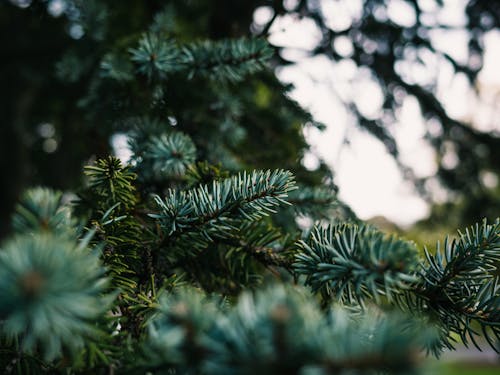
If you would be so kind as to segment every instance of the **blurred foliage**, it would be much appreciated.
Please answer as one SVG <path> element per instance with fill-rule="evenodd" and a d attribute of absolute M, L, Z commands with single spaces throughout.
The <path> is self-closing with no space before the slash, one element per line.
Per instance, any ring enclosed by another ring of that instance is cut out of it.
<path fill-rule="evenodd" d="M 436 372 L 444 375 L 495 375 L 499 372 L 498 366 L 491 365 L 471 364 L 466 364 L 459 362 L 455 363 L 451 363 L 445 366 L 440 366 L 438 371 L 436 368 Z"/>
<path fill-rule="evenodd" d="M 263 169 L 279 166 L 293 171 L 298 181 L 307 186 L 315 186 L 324 182 L 332 185 L 331 173 L 323 162 L 315 172 L 307 171 L 301 164 L 302 155 L 308 148 L 302 133 L 304 124 L 321 127 L 312 117 L 284 94 L 291 89 L 278 81 L 270 70 L 260 70 L 273 52 L 262 39 L 245 39 L 256 3 L 252 1 L 240 1 L 237 6 L 231 1 L 216 2 L 208 1 L 121 1 L 119 5 L 111 1 L 40 1 L 1 2 L 0 7 L 1 43 L 6 46 L 2 53 L 0 84 L 10 89 L 2 91 L 2 125 L 0 129 L 0 169 L 10 182 L 2 184 L 0 198 L 0 237 L 7 233 L 9 226 L 8 216 L 16 199 L 24 187 L 35 184 L 47 185 L 60 189 L 75 189 L 81 181 L 80 171 L 83 164 L 95 157 L 104 157 L 112 152 L 111 139 L 118 132 L 133 135 L 148 134 L 152 146 L 164 144 L 156 156 L 147 148 L 138 163 L 149 163 L 158 155 L 171 152 L 174 145 L 167 135 L 170 130 L 178 129 L 193 139 L 197 160 L 205 160 L 233 171 L 250 167 Z M 143 176 L 149 182 L 154 177 L 157 189 L 169 187 L 156 176 Z M 243 85 L 233 85 L 234 81 L 257 70 L 261 71 L 247 78 Z M 234 37 L 234 41 L 218 39 Z"/>
<path fill-rule="evenodd" d="M 312 21 L 320 31 L 320 38 L 312 49 L 303 52 L 303 57 L 324 55 L 333 62 L 348 61 L 365 70 L 385 95 L 383 105 L 376 117 L 365 116 L 350 98 L 344 104 L 357 120 L 358 125 L 380 139 L 397 159 L 399 155 L 392 125 L 405 97 L 416 97 L 428 128 L 425 136 L 436 151 L 439 181 L 454 194 L 444 210 L 454 214 L 440 214 L 441 207 L 435 207 L 430 225 L 450 219 L 449 226 L 469 224 L 482 217 L 494 218 L 500 206 L 498 189 L 484 183 L 484 173 L 499 177 L 500 141 L 496 133 L 486 133 L 449 115 L 436 95 L 436 80 L 424 84 L 397 68 L 403 62 L 415 67 L 425 67 L 425 54 L 458 76 L 465 77 L 473 90 L 483 62 L 484 35 L 500 25 L 500 6 L 497 2 L 469 0 L 465 8 L 465 26 L 453 26 L 432 16 L 445 4 L 441 1 L 400 0 L 399 5 L 413 22 L 404 22 L 387 14 L 394 1 L 381 0 L 339 1 L 223 0 L 121 1 L 119 5 L 108 0 L 92 1 L 68 0 L 11 0 L 0 3 L 0 21 L 2 52 L 0 82 L 4 88 L 1 100 L 2 124 L 0 130 L 0 172 L 9 177 L 0 194 L 0 237 L 8 231 L 8 215 L 24 186 L 42 184 L 64 189 L 73 188 L 80 182 L 79 168 L 90 158 L 109 155 L 111 136 L 131 125 L 127 118 L 141 108 L 143 114 L 175 126 L 194 138 L 200 160 L 220 162 L 234 170 L 246 165 L 264 168 L 277 166 L 294 170 L 298 182 L 313 186 L 325 178 L 331 180 L 331 173 L 322 161 L 316 173 L 307 173 L 299 162 L 307 147 L 301 132 L 304 123 L 320 126 L 294 103 L 280 94 L 289 91 L 270 72 L 262 72 L 245 82 L 246 91 L 236 98 L 233 87 L 220 82 L 200 81 L 196 75 L 205 68 L 195 60 L 221 61 L 238 48 L 238 40 L 211 50 L 205 40 L 249 36 L 250 30 L 257 35 L 268 36 L 273 23 L 283 17 Z M 469 61 L 459 61 L 434 45 L 430 35 L 437 30 L 444 33 L 464 29 L 467 33 Z M 176 59 L 182 60 L 200 90 L 184 90 L 181 77 L 172 74 L 165 85 L 155 80 L 169 71 L 153 73 L 155 63 L 171 64 Z M 150 48 L 155 48 L 155 62 L 144 70 L 145 80 L 132 80 L 134 65 L 146 56 Z M 406 177 L 412 179 L 419 191 L 432 201 L 432 187 L 398 160 Z M 287 66 L 295 62 L 287 59 L 286 48 L 274 46 L 279 52 L 273 59 L 272 66 Z M 261 6 L 267 6 L 271 16 L 264 24 L 255 24 L 252 14 Z M 352 53 L 342 54 L 334 46 L 346 37 L 352 45 Z M 329 21 L 335 13 L 346 14 L 343 27 Z M 459 161 L 452 168 L 442 161 L 451 152 Z M 229 70 L 228 80 L 238 78 L 240 72 Z M 160 44 L 154 42 L 159 34 L 169 38 Z M 126 58 L 131 51 L 134 57 L 132 63 Z M 248 151 L 234 155 L 240 148 Z M 254 52 L 263 48 L 256 43 Z M 243 71 L 252 71 L 251 63 Z"/>
<path fill-rule="evenodd" d="M 456 118 L 448 113 L 442 96 L 438 97 L 440 86 L 439 79 L 444 74 L 464 80 L 471 96 L 481 93 L 477 78 L 483 66 L 486 33 L 500 29 L 500 3 L 496 1 L 469 0 L 463 3 L 464 21 L 451 21 L 445 16 L 462 8 L 459 2 L 408 0 L 342 0 L 336 1 L 298 0 L 294 1 L 263 1 L 262 5 L 270 6 L 270 18 L 263 23 L 252 24 L 256 32 L 272 36 L 274 23 L 279 34 L 280 21 L 292 18 L 304 22 L 308 21 L 316 27 L 318 38 L 309 46 L 298 50 L 278 45 L 281 66 L 293 65 L 311 57 L 322 56 L 334 63 L 349 63 L 378 86 L 383 96 L 383 103 L 375 113 L 367 114 L 356 100 L 356 95 L 345 94 L 333 81 L 332 91 L 348 112 L 353 115 L 358 126 L 380 140 L 395 158 L 405 177 L 412 180 L 419 192 L 433 203 L 436 180 L 449 192 L 449 202 L 443 207 L 437 206 L 432 212 L 429 226 L 446 223 L 452 227 L 468 225 L 482 217 L 495 218 L 500 208 L 500 195 L 498 181 L 500 170 L 500 134 L 497 126 L 496 131 L 486 132 L 466 120 Z M 396 138 L 398 115 L 406 98 L 415 98 L 424 121 L 426 142 L 435 150 L 437 168 L 436 176 L 421 178 L 401 159 Z M 436 43 L 435 35 L 454 42 L 453 36 L 462 32 L 469 52 L 465 60 Z M 488 174 L 497 180 L 496 187 L 487 182 Z M 490 118 L 490 125 L 499 125 L 497 118 Z M 457 162 L 448 163 L 451 158 Z"/>

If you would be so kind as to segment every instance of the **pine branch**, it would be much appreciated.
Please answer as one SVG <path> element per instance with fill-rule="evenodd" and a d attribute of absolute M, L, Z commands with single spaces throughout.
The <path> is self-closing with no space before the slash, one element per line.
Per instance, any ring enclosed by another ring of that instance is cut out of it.
<path fill-rule="evenodd" d="M 492 226 L 485 222 L 461 234 L 457 241 L 450 242 L 446 240 L 442 252 L 439 246 L 435 256 L 425 249 L 425 263 L 417 259 L 414 246 L 404 241 L 386 237 L 372 228 L 347 224 L 314 229 L 308 242 L 300 242 L 300 251 L 297 255 L 293 266 L 297 275 L 305 275 L 307 284 L 315 291 L 321 292 L 325 300 L 335 298 L 345 303 L 359 303 L 363 305 L 367 299 L 379 300 L 382 295 L 391 303 L 409 313 L 423 317 L 438 328 L 440 336 L 426 346 L 437 355 L 445 347 L 453 349 L 452 334 L 458 334 L 465 345 L 470 341 L 478 347 L 475 337 L 481 334 L 494 350 L 498 350 L 495 342 L 500 336 L 500 285 L 498 271 L 500 260 L 500 225 L 498 219 Z M 479 326 L 481 333 L 476 332 L 475 323 Z"/>
<path fill-rule="evenodd" d="M 179 50 L 177 46 L 174 42 L 154 33 L 148 33 L 143 35 L 139 41 L 138 48 L 130 48 L 131 60 L 137 64 L 137 71 L 142 74 L 147 76 L 150 81 L 157 78 L 161 79 L 165 78 L 167 74 L 177 71 L 181 68 L 181 63 Z"/>
<path fill-rule="evenodd" d="M 417 250 L 413 244 L 384 234 L 369 226 L 350 224 L 331 225 L 325 228 L 315 227 L 308 241 L 300 241 L 299 246 L 299 252 L 296 256 L 293 266 L 297 275 L 306 275 L 306 284 L 311 286 L 314 291 L 320 291 L 325 298 L 334 298 L 343 302 L 363 304 L 363 300 L 367 298 L 374 298 L 378 300 L 382 295 L 391 300 L 394 295 L 406 290 L 416 281 L 417 261 Z"/>
<path fill-rule="evenodd" d="M 264 39 L 246 39 L 230 40 L 232 39 L 218 42 L 207 41 L 190 45 L 183 48 L 183 63 L 185 64 L 189 77 L 200 75 L 216 80 L 226 80 L 234 82 L 240 81 L 247 75 L 261 70 L 273 54 L 273 51 Z"/>
<path fill-rule="evenodd" d="M 141 180 L 146 183 L 157 182 L 162 182 L 182 177 L 190 166 L 195 162 L 196 156 L 196 148 L 190 137 L 180 132 L 172 132 L 166 133 L 164 129 L 160 135 L 150 135 L 145 140 L 141 131 L 135 131 L 130 140 L 131 149 L 135 153 L 131 161 L 136 164 L 134 168 Z"/>
<path fill-rule="evenodd" d="M 203 185 L 197 188 L 186 191 L 169 190 L 164 201 L 156 195 L 155 200 L 161 210 L 159 214 L 148 215 L 158 220 L 164 232 L 164 244 L 169 243 L 187 233 L 194 233 L 191 245 L 201 249 L 218 237 L 223 237 L 237 229 L 236 225 L 238 220 L 256 221 L 271 213 L 281 204 L 286 204 L 287 193 L 294 188 L 294 180 L 290 172 L 279 170 L 274 171 L 255 171 L 248 174 L 244 173 L 219 181 L 215 181 L 210 185 Z"/>
<path fill-rule="evenodd" d="M 137 64 L 137 71 L 141 74 L 146 75 L 150 81 L 157 79 L 163 80 L 170 74 L 181 71 L 186 72 L 188 77 L 200 76 L 219 81 L 224 80 L 234 82 L 240 81 L 246 76 L 261 70 L 273 54 L 273 50 L 264 39 L 240 39 L 234 40 L 230 39 L 216 42 L 208 41 L 189 44 L 179 48 L 174 41 L 164 38 L 161 34 L 147 33 L 140 38 L 138 47 L 129 49 L 132 61 Z M 113 67 L 109 64 L 113 62 L 108 58 L 104 64 L 105 71 L 112 72 L 119 70 L 117 66 Z M 114 75 L 118 78 L 122 78 L 123 74 Z"/>
<path fill-rule="evenodd" d="M 80 199 L 92 207 L 102 215 L 110 208 L 117 204 L 120 204 L 120 211 L 126 211 L 135 206 L 137 199 L 135 196 L 135 188 L 132 183 L 136 179 L 136 175 L 130 171 L 130 167 L 126 166 L 122 166 L 121 161 L 117 158 L 111 156 L 105 159 L 100 159 L 96 161 L 95 165 L 84 167 L 85 174 L 89 179 L 89 187 L 86 193 L 81 194 Z"/>
<path fill-rule="evenodd" d="M 114 288 L 121 290 L 122 295 L 135 295 L 139 280 L 149 280 L 149 275 L 146 275 L 147 270 L 144 264 L 144 242 L 151 233 L 137 218 L 135 212 L 138 201 L 134 184 L 137 175 L 132 173 L 129 166 L 123 166 L 118 158 L 112 157 L 96 160 L 95 165 L 86 166 L 84 170 L 89 179 L 88 188 L 79 195 L 78 208 L 91 215 L 86 226 L 97 233 L 92 242 L 96 245 L 102 246 L 102 260 L 108 269 L 107 273 Z"/>
<path fill-rule="evenodd" d="M 500 222 L 498 218 L 494 224 L 487 224 L 486 219 L 481 225 L 477 224 L 463 233 L 459 232 L 459 239 L 450 242 L 447 238 L 441 251 L 439 243 L 435 255 L 431 255 L 429 251 L 425 249 L 426 262 L 421 273 L 422 280 L 416 290 L 417 295 L 425 301 L 423 305 L 430 314 L 437 316 L 442 325 L 442 329 L 459 334 L 463 342 L 467 344 L 470 339 L 474 345 L 478 346 L 474 337 L 478 335 L 474 327 L 474 322 L 478 324 L 482 334 L 494 350 L 498 350 L 495 340 L 500 339 L 500 282 L 498 269 L 500 262 Z M 454 348 L 448 339 L 444 344 L 448 347 Z"/>
<path fill-rule="evenodd" d="M 14 229 L 19 233 L 26 233 L 43 231 L 55 233 L 59 233 L 66 230 L 75 236 L 74 228 L 77 224 L 72 220 L 70 209 L 62 203 L 62 193 L 45 188 L 34 188 L 26 191 L 17 205 L 12 220 Z"/>

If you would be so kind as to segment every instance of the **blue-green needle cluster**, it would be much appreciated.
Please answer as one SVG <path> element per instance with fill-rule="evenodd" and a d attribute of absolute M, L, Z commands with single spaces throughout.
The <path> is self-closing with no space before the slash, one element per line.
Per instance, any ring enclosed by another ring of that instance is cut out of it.
<path fill-rule="evenodd" d="M 365 298 L 379 300 L 382 296 L 390 300 L 393 299 L 393 295 L 408 289 L 417 279 L 418 262 L 417 249 L 413 243 L 387 235 L 370 226 L 353 224 L 339 224 L 322 227 L 315 227 L 308 240 L 299 243 L 300 250 L 296 256 L 294 268 L 298 274 L 306 276 L 306 284 L 311 286 L 314 291 L 319 291 L 327 298 L 331 298 L 348 303 L 358 302 L 362 304 Z"/>
<path fill-rule="evenodd" d="M 197 290 L 185 290 L 161 300 L 159 313 L 150 322 L 144 351 L 148 354 L 148 363 L 152 371 L 160 369 L 159 374 L 171 371 L 183 373 L 223 374 L 326 374 L 341 373 L 372 374 L 377 372 L 389 372 L 395 374 L 408 374 L 416 364 L 418 351 L 423 342 L 433 336 L 433 332 L 399 314 L 384 315 L 380 311 L 368 310 L 369 314 L 354 316 L 347 310 L 337 307 L 322 311 L 306 290 L 274 286 L 253 294 L 248 292 L 241 295 L 234 306 L 228 306 L 219 300 L 205 297 Z"/>
<path fill-rule="evenodd" d="M 16 237 L 3 245 L 0 254 L 0 332 L 6 339 L 18 341 L 20 349 L 31 353 L 41 353 L 44 359 L 51 360 L 61 355 L 63 350 L 74 353 L 83 348 L 86 342 L 96 336 L 96 320 L 104 315 L 110 306 L 110 297 L 105 295 L 106 285 L 105 270 L 102 266 L 98 254 L 67 238 L 45 233 L 39 233 L 34 236 L 30 234 Z"/>
<path fill-rule="evenodd" d="M 136 65 L 137 71 L 151 79 L 165 79 L 167 75 L 180 71 L 184 72 L 190 78 L 198 76 L 216 80 L 240 81 L 247 75 L 261 70 L 272 56 L 273 51 L 264 39 L 245 39 L 225 40 L 216 42 L 207 41 L 178 46 L 175 42 L 161 34 L 147 33 L 141 37 L 136 48 L 130 48 L 131 59 Z M 109 72 L 113 72 L 116 77 L 121 77 L 113 67 L 113 60 L 107 59 L 103 67 Z"/>

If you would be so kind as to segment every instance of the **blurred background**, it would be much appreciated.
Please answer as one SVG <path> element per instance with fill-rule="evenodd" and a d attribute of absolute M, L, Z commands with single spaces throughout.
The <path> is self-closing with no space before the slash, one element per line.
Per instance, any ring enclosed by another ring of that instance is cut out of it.
<path fill-rule="evenodd" d="M 500 0 L 182 0 L 164 1 L 3 0 L 0 4 L 1 51 L 0 86 L 0 169 L 2 181 L 0 195 L 0 238 L 8 232 L 10 213 L 19 194 L 28 186 L 42 184 L 65 190 L 74 189 L 81 181 L 81 167 L 93 158 L 113 152 L 127 158 L 127 139 L 113 119 L 128 109 L 127 94 L 120 91 L 125 103 L 109 100 L 116 88 L 98 86 L 95 79 L 106 52 L 137 36 L 152 19 L 179 40 L 217 39 L 252 35 L 267 38 L 276 51 L 271 67 L 281 86 L 265 76 L 266 87 L 249 85 L 249 89 L 259 92 L 256 102 L 272 102 L 273 89 L 288 88 L 285 93 L 313 115 L 309 120 L 303 115 L 298 139 L 278 128 L 272 136 L 279 147 L 287 148 L 303 169 L 322 176 L 331 175 L 340 197 L 361 219 L 370 221 L 386 230 L 402 233 L 422 244 L 433 245 L 442 235 L 485 218 L 495 219 L 500 213 Z M 257 162 L 260 167 L 285 167 L 279 160 L 270 156 Z M 493 353 L 470 357 L 488 366 L 498 360 Z M 164 117 L 173 118 L 161 106 L 157 106 Z M 234 147 L 241 147 L 242 143 L 233 139 Z"/>
<path fill-rule="evenodd" d="M 313 127 L 305 130 L 308 143 L 312 146 L 302 162 L 309 168 L 316 168 L 320 157 L 333 169 L 340 196 L 362 219 L 371 220 L 390 229 L 393 224 L 414 232 L 418 228 L 424 231 L 451 228 L 468 224 L 482 217 L 495 217 L 499 211 L 498 168 L 500 161 L 498 138 L 500 131 L 500 31 L 500 2 L 456 0 L 440 1 L 377 1 L 285 1 L 284 6 L 289 12 L 277 15 L 273 6 L 261 6 L 254 12 L 253 31 L 268 27 L 268 39 L 279 48 L 283 62 L 275 71 L 282 81 L 293 83 L 295 87 L 292 96 L 328 127 L 324 133 Z"/>

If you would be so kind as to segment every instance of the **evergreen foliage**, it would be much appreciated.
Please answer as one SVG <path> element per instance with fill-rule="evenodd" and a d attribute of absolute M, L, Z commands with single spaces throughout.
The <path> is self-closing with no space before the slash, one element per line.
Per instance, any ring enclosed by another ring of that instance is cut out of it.
<path fill-rule="evenodd" d="M 54 192 L 46 188 L 35 188 L 26 191 L 18 205 L 12 219 L 13 225 L 13 229 L 17 232 L 21 233 L 26 232 L 41 232 L 45 231 L 54 233 L 59 229 L 64 229 L 71 226 L 70 219 L 71 214 L 69 209 L 66 205 L 62 204 L 62 192 Z"/>
<path fill-rule="evenodd" d="M 196 133 L 207 142 L 195 142 L 201 159 L 238 168 L 275 168 L 271 161 L 280 158 L 280 167 L 289 169 L 295 155 L 302 155 L 307 146 L 297 128 L 308 122 L 316 126 L 309 116 L 280 94 L 288 90 L 268 73 L 248 74 L 267 62 L 278 69 L 318 57 L 343 66 L 356 67 L 364 78 L 369 75 L 384 95 L 378 114 L 367 114 L 359 105 L 356 93 L 340 92 L 338 82 L 331 82 L 336 95 L 360 127 L 379 139 L 398 160 L 406 178 L 410 178 L 430 200 L 435 179 L 428 184 L 413 174 L 400 156 L 392 125 L 398 117 L 401 107 L 408 99 L 418 102 L 427 129 L 425 138 L 436 153 L 439 182 L 453 192 L 453 200 L 435 208 L 430 226 L 446 223 L 449 229 L 470 224 L 480 217 L 497 217 L 499 190 L 491 185 L 491 176 L 498 176 L 499 138 L 495 131 L 487 132 L 449 113 L 432 65 L 450 72 L 450 76 L 470 87 L 471 92 L 481 94 L 483 86 L 478 80 L 484 61 L 485 42 L 500 26 L 500 7 L 487 1 L 469 0 L 458 5 L 436 0 L 428 3 L 414 0 L 383 1 L 377 0 L 299 1 L 244 0 L 148 1 L 122 0 L 119 5 L 109 0 L 7 0 L 0 4 L 0 23 L 5 51 L 0 72 L 1 86 L 12 88 L 3 94 L 0 168 L 11 180 L 0 195 L 0 236 L 4 237 L 9 230 L 10 216 L 16 201 L 27 186 L 47 184 L 62 189 L 77 189 L 81 165 L 94 154 L 103 157 L 110 153 L 109 137 L 115 132 L 125 130 L 122 122 L 132 115 L 171 118 L 183 126 L 182 131 L 190 136 Z M 281 25 L 291 20 L 317 29 L 309 47 L 302 50 L 290 49 L 272 35 L 282 33 Z M 467 39 L 470 60 L 462 59 L 435 40 L 435 36 L 455 35 L 459 30 Z M 462 8 L 461 25 L 450 25 L 446 16 L 435 15 Z M 235 90 L 219 83 L 245 78 L 245 85 Z M 278 53 L 268 60 L 270 48 L 264 40 L 267 35 Z M 235 156 L 233 151 L 242 147 L 258 152 Z M 197 90 L 185 89 L 188 75 L 196 82 Z M 286 135 L 273 151 L 272 140 L 284 131 Z M 454 166 L 447 164 L 445 155 L 454 155 L 459 162 Z M 150 62 L 152 48 L 162 52 Z M 44 124 L 52 125 L 52 132 L 40 131 Z M 270 14 L 265 21 L 252 15 Z M 427 71 L 428 81 L 415 72 Z M 268 109 L 255 105 L 267 101 Z M 249 33 L 259 36 L 258 40 L 249 39 Z M 337 25 L 336 15 L 346 20 Z M 328 171 L 322 163 L 321 175 Z"/>
<path fill-rule="evenodd" d="M 131 60 L 137 64 L 137 71 L 145 75 L 151 80 L 155 78 L 164 79 L 168 74 L 178 71 L 185 71 L 190 79 L 197 75 L 218 81 L 223 80 L 240 81 L 247 75 L 261 70 L 265 63 L 272 55 L 273 51 L 263 39 L 248 39 L 226 40 L 218 42 L 206 41 L 197 43 L 193 43 L 180 47 L 173 41 L 165 39 L 164 35 L 148 33 L 140 39 L 138 47 L 129 50 L 132 56 Z M 107 60 L 105 69 L 114 71 L 112 61 Z"/>
<path fill-rule="evenodd" d="M 304 291 L 275 286 L 264 290 L 255 295 L 248 293 L 241 295 L 237 304 L 229 308 L 217 300 L 204 301 L 200 294 L 192 291 L 185 291 L 161 301 L 160 313 L 151 321 L 148 348 L 151 368 L 172 368 L 182 373 L 237 374 L 252 374 L 256 372 L 267 374 L 319 373 L 371 373 L 375 371 L 394 373 L 405 373 L 415 365 L 415 351 L 431 334 L 425 330 L 418 332 L 407 319 L 396 314 L 385 316 L 374 310 L 363 316 L 353 317 L 347 310 L 336 307 L 325 312 L 320 310 L 315 301 Z M 408 329 L 400 334 L 402 325 Z M 375 331 L 378 337 L 371 339 Z"/>
<path fill-rule="evenodd" d="M 300 243 L 301 252 L 297 254 L 293 265 L 297 274 L 306 276 L 306 285 L 310 285 L 313 291 L 320 291 L 324 300 L 337 299 L 344 303 L 365 305 L 366 301 L 373 300 L 377 303 L 392 304 L 402 310 L 417 316 L 426 316 L 438 329 L 441 339 L 430 343 L 429 349 L 437 355 L 445 348 L 453 349 L 456 333 L 466 345 L 469 339 L 478 347 L 475 336 L 481 334 L 494 349 L 499 336 L 498 323 L 499 286 L 498 279 L 500 224 L 498 220 L 493 224 L 482 223 L 466 230 L 465 234 L 459 233 L 459 239 L 455 241 L 444 240 L 443 252 L 438 243 L 435 255 L 425 248 L 425 259 L 420 259 L 414 244 L 392 237 L 388 237 L 371 227 L 348 224 L 336 225 L 325 228 L 315 228 L 309 241 Z"/>
<path fill-rule="evenodd" d="M 422 256 L 414 243 L 381 232 L 355 219 L 338 199 L 331 174 L 322 167 L 310 172 L 299 162 L 304 153 L 303 125 L 322 127 L 285 95 L 286 89 L 264 68 L 271 55 L 268 45 L 260 39 L 227 39 L 202 42 L 182 35 L 171 6 L 165 8 L 131 36 L 111 27 L 116 16 L 102 1 L 72 2 L 67 20 L 85 30 L 81 50 L 57 63 L 58 77 L 85 85 L 85 93 L 79 102 L 86 122 L 113 124 L 106 136 L 119 132 L 128 137 L 132 154 L 127 163 L 114 156 L 98 156 L 83 169 L 82 182 L 69 196 L 47 188 L 32 188 L 23 195 L 12 218 L 13 231 L 0 247 L 0 373 L 70 373 L 287 374 L 407 374 L 422 371 L 421 362 L 430 351 L 437 355 L 457 341 L 495 348 L 500 337 L 499 304 L 500 222 L 479 224 Z M 69 76 L 67 64 L 81 60 L 80 70 Z M 97 44 L 101 49 L 86 49 Z"/>
<path fill-rule="evenodd" d="M 452 348 L 456 339 L 478 345 L 477 336 L 482 335 L 494 350 L 499 336 L 499 308 L 498 272 L 500 241 L 500 222 L 478 225 L 461 233 L 456 241 L 445 241 L 443 250 L 420 257 L 414 243 L 388 236 L 365 224 L 348 223 L 314 227 L 302 241 L 298 233 L 289 241 L 270 220 L 295 187 L 292 174 L 283 170 L 259 171 L 214 179 L 211 184 L 200 183 L 197 187 L 169 188 L 165 197 L 135 194 L 136 176 L 116 158 L 110 157 L 85 168 L 89 181 L 76 206 L 88 210 L 86 230 L 76 231 L 76 220 L 69 217 L 70 207 L 61 204 L 61 193 L 39 188 L 27 192 L 14 217 L 19 233 L 1 247 L 0 262 L 2 361 L 5 371 L 22 373 L 24 367 L 34 371 L 106 372 L 112 367 L 124 372 L 183 373 L 252 373 L 256 369 L 264 373 L 335 373 L 349 371 L 360 373 L 406 373 L 419 370 L 416 353 L 426 348 L 438 355 L 445 348 Z M 275 282 L 289 280 L 288 274 L 312 289 L 296 291 Z M 275 285 L 237 296 L 242 288 L 261 285 L 272 278 Z M 322 297 L 320 306 L 314 297 L 317 292 Z M 11 361 L 22 363 L 15 371 Z"/>
<path fill-rule="evenodd" d="M 369 226 L 348 224 L 330 225 L 325 228 L 317 227 L 313 230 L 309 243 L 302 241 L 300 245 L 301 249 L 297 256 L 294 265 L 296 272 L 307 277 L 306 284 L 310 285 L 314 291 L 321 291 L 325 298 L 334 298 L 344 303 L 362 302 L 366 298 L 377 298 L 382 295 L 391 300 L 394 293 L 407 289 L 410 283 L 416 279 L 414 275 L 418 265 L 417 256 L 417 249 L 410 243 L 384 234 Z"/>
<path fill-rule="evenodd" d="M 104 270 L 96 252 L 91 252 L 65 237 L 61 238 L 56 235 L 41 233 L 35 236 L 25 235 L 14 238 L 4 245 L 0 254 L 0 297 L 2 301 L 0 312 L 2 327 L 2 335 L 12 346 L 29 353 L 39 353 L 43 359 L 49 361 L 61 356 L 64 351 L 73 354 L 84 346 L 86 340 L 96 336 L 95 320 L 103 315 L 109 307 L 110 297 L 104 295 L 105 285 Z M 11 354 L 16 353 L 14 349 Z"/>

